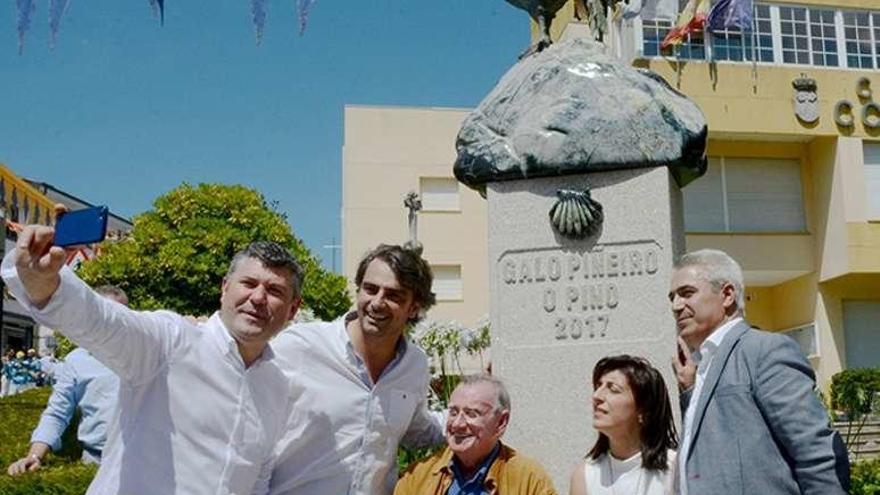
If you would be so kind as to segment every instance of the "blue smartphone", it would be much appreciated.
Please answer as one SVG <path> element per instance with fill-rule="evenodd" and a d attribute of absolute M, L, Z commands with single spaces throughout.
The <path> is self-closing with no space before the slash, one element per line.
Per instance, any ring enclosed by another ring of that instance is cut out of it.
<path fill-rule="evenodd" d="M 57 217 L 55 227 L 54 245 L 63 247 L 96 243 L 104 240 L 106 233 L 109 212 L 107 206 L 98 206 L 65 213 Z"/>

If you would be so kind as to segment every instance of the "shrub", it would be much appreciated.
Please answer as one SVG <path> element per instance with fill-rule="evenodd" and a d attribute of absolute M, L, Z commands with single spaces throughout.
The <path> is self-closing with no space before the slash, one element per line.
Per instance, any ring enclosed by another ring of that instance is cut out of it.
<path fill-rule="evenodd" d="M 85 493 L 97 469 L 95 465 L 86 465 L 78 463 L 71 464 L 54 465 L 42 468 L 38 472 L 15 478 L 5 474 L 5 465 L 3 470 L 4 474 L 0 476 L 0 493 L 7 495 L 80 495 Z"/>
<path fill-rule="evenodd" d="M 21 394 L 0 399 L 0 441 L 0 495 L 81 495 L 85 492 L 96 471 L 96 467 L 80 464 L 81 448 L 76 439 L 76 420 L 68 429 L 63 439 L 61 451 L 49 455 L 43 467 L 37 472 L 14 478 L 6 474 L 7 465 L 27 454 L 31 433 L 37 423 L 51 391 L 48 387 L 30 390 Z"/>
<path fill-rule="evenodd" d="M 878 394 L 880 394 L 880 368 L 859 368 L 841 371 L 832 377 L 831 390 L 831 404 L 833 408 L 844 411 L 850 421 L 856 421 L 863 416 L 871 413 Z"/>
<path fill-rule="evenodd" d="M 831 390 L 831 408 L 844 411 L 849 422 L 844 436 L 847 448 L 851 455 L 857 457 L 858 453 L 856 446 L 860 444 L 862 431 L 869 417 L 878 405 L 877 403 L 880 396 L 880 368 L 862 368 L 845 370 L 836 374 L 832 377 Z"/>
<path fill-rule="evenodd" d="M 880 459 L 875 459 L 870 461 L 862 461 L 853 464 L 851 472 L 851 495 L 880 495 Z"/>

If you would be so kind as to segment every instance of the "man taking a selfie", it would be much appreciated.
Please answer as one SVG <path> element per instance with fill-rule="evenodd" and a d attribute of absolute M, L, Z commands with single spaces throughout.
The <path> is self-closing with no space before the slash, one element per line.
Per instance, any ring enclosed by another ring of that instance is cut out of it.
<path fill-rule="evenodd" d="M 291 413 L 290 388 L 268 341 L 294 317 L 299 305 L 304 272 L 287 250 L 272 242 L 254 242 L 234 256 L 221 286 L 220 309 L 204 324 L 199 326 L 172 312 L 137 312 L 95 293 L 65 266 L 65 250 L 53 244 L 55 229 L 38 225 L 26 227 L 19 236 L 16 248 L 5 257 L 0 271 L 10 290 L 39 323 L 61 331 L 112 370 L 120 379 L 119 405 L 112 419 L 101 465 L 87 493 L 91 495 L 106 494 L 146 495 L 163 494 L 198 495 L 266 493 L 273 464 L 272 450 Z"/>

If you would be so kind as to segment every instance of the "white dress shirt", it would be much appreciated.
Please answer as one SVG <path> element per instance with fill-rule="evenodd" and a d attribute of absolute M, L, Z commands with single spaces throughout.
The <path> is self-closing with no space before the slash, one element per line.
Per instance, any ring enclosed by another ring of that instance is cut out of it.
<path fill-rule="evenodd" d="M 683 440 L 678 458 L 679 462 L 679 489 L 681 495 L 687 495 L 687 488 L 685 468 L 692 438 L 692 429 L 696 406 L 698 404 L 704 381 L 717 350 L 725 337 L 734 326 L 743 320 L 740 316 L 728 321 L 711 333 L 692 355 L 692 359 L 697 363 L 696 381 L 685 414 L 683 428 Z"/>
<path fill-rule="evenodd" d="M 376 383 L 372 383 L 363 362 L 355 352 L 345 327 L 350 316 L 333 321 L 295 325 L 281 333 L 272 343 L 292 383 L 292 396 L 297 397 L 288 430 L 278 445 L 276 468 L 273 473 L 270 492 L 274 495 L 378 495 L 391 494 L 397 478 L 397 449 L 400 442 L 410 446 L 436 445 L 444 443 L 442 414 L 427 412 L 426 396 L 429 377 L 426 356 L 420 349 L 404 341 L 398 347 L 397 357 L 385 369 Z"/>
<path fill-rule="evenodd" d="M 217 314 L 199 328 L 171 312 L 137 312 L 93 292 L 67 268 L 62 269 L 60 286 L 43 310 L 34 308 L 17 276 L 11 251 L 3 261 L 2 276 L 15 296 L 41 324 L 57 329 L 90 352 L 120 377 L 119 405 L 111 421 L 101 465 L 87 495 L 211 495 L 266 493 L 272 466 L 272 449 L 290 413 L 289 385 L 268 347 L 258 361 L 246 368 L 235 343 Z"/>

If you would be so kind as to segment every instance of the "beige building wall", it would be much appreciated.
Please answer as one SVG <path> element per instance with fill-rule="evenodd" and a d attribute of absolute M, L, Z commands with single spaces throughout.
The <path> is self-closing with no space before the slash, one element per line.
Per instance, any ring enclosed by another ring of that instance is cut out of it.
<path fill-rule="evenodd" d="M 406 108 L 347 106 L 345 110 L 345 135 L 343 155 L 343 203 L 342 208 L 343 270 L 348 280 L 353 281 L 359 259 L 370 249 L 381 243 L 401 244 L 408 240 L 407 210 L 403 206 L 404 195 L 409 191 L 420 193 L 424 179 L 452 179 L 452 164 L 455 159 L 455 136 L 468 111 L 461 109 Z M 429 318 L 439 321 L 454 320 L 470 328 L 488 312 L 488 284 L 486 202 L 476 193 L 456 183 L 460 207 L 455 211 L 439 211 L 426 208 L 418 214 L 418 236 L 424 247 L 424 256 L 433 266 L 460 267 L 461 297 L 440 298 L 435 308 L 430 311 Z"/>

